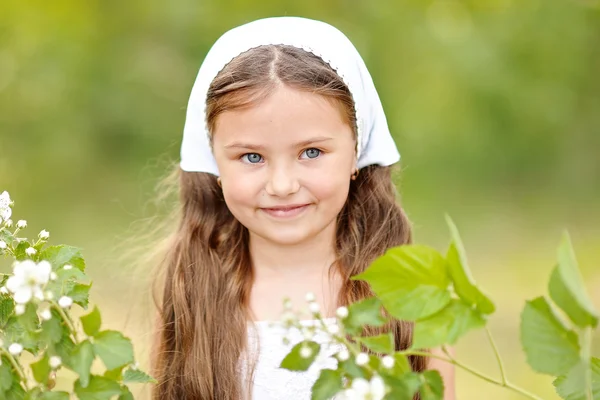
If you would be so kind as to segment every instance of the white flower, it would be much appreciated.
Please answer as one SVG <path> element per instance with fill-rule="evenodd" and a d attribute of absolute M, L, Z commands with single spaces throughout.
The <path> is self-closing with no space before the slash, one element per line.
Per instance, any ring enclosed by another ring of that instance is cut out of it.
<path fill-rule="evenodd" d="M 344 348 L 337 353 L 337 356 L 338 360 L 343 361 L 341 362 L 348 360 L 349 358 L 349 353 L 348 349 L 344 346 Z"/>
<path fill-rule="evenodd" d="M 67 264 L 65 264 L 63 268 L 65 270 L 69 270 L 73 268 L 71 265 Z"/>
<path fill-rule="evenodd" d="M 303 335 L 306 340 L 312 340 L 314 335 L 314 334 L 311 330 L 307 329 L 305 331 L 304 329 Z"/>
<path fill-rule="evenodd" d="M 27 255 L 32 256 L 36 254 L 36 249 L 32 247 L 30 247 L 26 249 L 25 252 Z"/>
<path fill-rule="evenodd" d="M 309 309 L 312 314 L 318 314 L 320 310 L 319 304 L 315 302 L 311 302 L 310 304 L 309 302 Z"/>
<path fill-rule="evenodd" d="M 4 286 L 3 285 L 0 289 L 0 294 L 4 294 L 5 295 L 9 293 L 8 289 Z"/>
<path fill-rule="evenodd" d="M 342 392 L 341 393 L 341 400 L 382 400 L 385 395 L 385 385 L 381 377 L 375 375 L 369 382 L 363 378 L 355 378 L 352 382 L 351 387 Z"/>
<path fill-rule="evenodd" d="M 58 356 L 51 356 L 49 360 L 49 364 L 52 369 L 56 369 L 61 365 L 62 361 L 60 357 Z"/>
<path fill-rule="evenodd" d="M 50 280 L 56 280 L 58 276 L 57 275 L 55 272 L 51 272 L 50 276 Z"/>
<path fill-rule="evenodd" d="M 302 346 L 300 350 L 300 356 L 303 358 L 309 358 L 313 353 L 311 348 L 307 346 Z"/>
<path fill-rule="evenodd" d="M 14 301 L 19 304 L 25 304 L 30 301 L 32 297 L 43 298 L 42 288 L 49 280 L 51 270 L 51 266 L 49 262 L 43 261 L 38 264 L 31 260 L 26 260 L 14 263 L 13 274 L 6 282 L 6 286 L 9 291 L 14 294 Z"/>
<path fill-rule="evenodd" d="M 382 364 L 385 368 L 389 369 L 393 368 L 393 367 L 395 363 L 395 359 L 391 356 L 387 355 L 382 358 Z"/>
<path fill-rule="evenodd" d="M 10 227 L 12 224 L 12 220 L 11 222 L 10 218 L 12 214 L 12 209 L 9 207 L 4 208 L 0 207 L 0 223 L 2 220 L 6 221 L 5 223 L 7 227 Z M 11 223 L 9 226 L 9 222 Z"/>
<path fill-rule="evenodd" d="M 307 302 L 314 302 L 316 298 L 315 297 L 314 293 L 310 292 L 307 292 L 309 293 L 306 293 L 305 298 Z"/>
<path fill-rule="evenodd" d="M 19 220 L 16 225 L 18 227 L 16 228 L 22 229 L 27 227 L 27 221 L 25 220 Z"/>
<path fill-rule="evenodd" d="M 9 228 L 12 227 L 13 223 L 13 221 L 9 219 L 5 221 L 5 226 Z"/>
<path fill-rule="evenodd" d="M 378 375 L 374 375 L 370 381 L 370 400 L 379 400 L 383 399 L 386 393 L 386 389 L 385 384 L 382 378 Z"/>
<path fill-rule="evenodd" d="M 0 208 L 7 208 L 11 205 L 12 201 L 11 201 L 9 193 L 6 191 L 5 191 L 0 194 Z"/>
<path fill-rule="evenodd" d="M 12 343 L 9 347 L 8 349 L 10 354 L 14 355 L 18 355 L 23 351 L 23 347 L 21 344 L 17 343 Z"/>
<path fill-rule="evenodd" d="M 67 308 L 71 306 L 73 303 L 73 299 L 67 296 L 62 296 L 58 301 L 59 306 L 63 308 Z"/>
<path fill-rule="evenodd" d="M 50 235 L 48 231 L 44 230 L 42 230 L 39 234 L 39 238 L 43 240 L 47 240 L 48 239 Z"/>
<path fill-rule="evenodd" d="M 347 307 L 341 306 L 343 307 L 339 307 L 336 311 L 336 315 L 341 319 L 344 319 L 348 316 L 349 312 Z"/>
<path fill-rule="evenodd" d="M 331 324 L 333 325 L 329 326 L 329 333 L 333 335 L 337 335 L 339 333 L 340 329 L 338 325 L 336 324 Z"/>
<path fill-rule="evenodd" d="M 7 246 L 6 242 L 5 242 L 1 240 L 0 241 L 0 249 L 2 249 L 2 250 L 7 248 Z"/>
<path fill-rule="evenodd" d="M 24 304 L 16 304 L 14 309 L 15 313 L 17 316 L 21 315 L 25 313 L 25 309 L 26 309 Z"/>
<path fill-rule="evenodd" d="M 358 366 L 363 366 L 367 364 L 369 361 L 369 357 L 367 353 L 361 352 L 356 356 L 356 360 L 355 361 Z"/>

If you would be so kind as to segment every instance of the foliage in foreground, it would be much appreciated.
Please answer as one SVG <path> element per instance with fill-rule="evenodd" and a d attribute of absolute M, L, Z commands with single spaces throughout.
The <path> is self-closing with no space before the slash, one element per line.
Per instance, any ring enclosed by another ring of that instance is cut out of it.
<path fill-rule="evenodd" d="M 127 384 L 153 382 L 151 377 L 136 367 L 132 342 L 119 331 L 102 329 L 101 316 L 98 306 L 77 320 L 72 315 L 73 305 L 89 310 L 89 293 L 92 283 L 85 273 L 86 265 L 79 248 L 64 245 L 46 246 L 50 235 L 46 230 L 40 232 L 37 239 L 33 240 L 18 235 L 27 225 L 26 221 L 20 220 L 14 225 L 11 219 L 13 203 L 7 192 L 0 193 L 0 256 L 14 258 L 12 274 L 0 274 L 0 398 L 10 400 L 16 399 L 67 400 L 74 394 L 81 400 L 134 399 Z M 58 374 L 63 369 L 69 369 L 78 376 L 70 392 L 54 390 Z M 101 374 L 93 373 L 92 363 L 98 359 L 102 362 L 105 372 Z"/>
<path fill-rule="evenodd" d="M 509 382 L 499 353 L 487 325 L 488 319 L 495 311 L 494 303 L 475 283 L 468 267 L 466 253 L 454 222 L 447 218 L 452 238 L 447 254 L 443 255 L 434 249 L 423 245 L 407 245 L 394 248 L 378 259 L 363 273 L 352 279 L 368 281 L 376 296 L 337 310 L 336 324 L 322 317 L 312 294 L 308 294 L 309 309 L 315 318 L 315 324 L 302 324 L 291 310 L 291 303 L 285 302 L 284 324 L 292 331 L 301 331 L 306 339 L 295 345 L 281 364 L 284 369 L 306 371 L 318 357 L 332 355 L 338 360 L 337 369 L 324 369 L 312 389 L 312 400 L 338 399 L 409 400 L 417 393 L 425 400 L 442 400 L 445 386 L 438 372 L 431 370 L 420 373 L 411 372 L 407 356 L 429 354 L 422 349 L 441 348 L 445 355 L 437 357 L 489 382 L 519 393 L 525 398 L 541 399 L 535 395 Z M 600 399 L 600 359 L 591 355 L 592 330 L 598 326 L 598 314 L 586 293 L 569 236 L 565 233 L 558 248 L 557 263 L 551 274 L 548 285 L 548 296 L 541 296 L 526 302 L 521 315 L 520 340 L 528 363 L 534 371 L 555 377 L 553 382 L 559 396 L 566 400 L 585 400 Z M 462 363 L 449 352 L 447 347 L 456 344 L 468 331 L 485 329 L 499 366 L 500 379 L 489 377 Z M 364 326 L 380 327 L 384 325 L 389 314 L 395 318 L 415 322 L 413 344 L 407 349 L 396 352 L 392 335 L 362 336 Z"/>

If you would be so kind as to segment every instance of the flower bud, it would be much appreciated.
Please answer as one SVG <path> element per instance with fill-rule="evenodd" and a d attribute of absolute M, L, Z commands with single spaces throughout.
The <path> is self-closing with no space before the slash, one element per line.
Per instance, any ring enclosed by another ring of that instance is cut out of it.
<path fill-rule="evenodd" d="M 39 234 L 39 238 L 43 240 L 47 240 L 49 237 L 49 232 L 45 230 L 42 230 Z"/>
<path fill-rule="evenodd" d="M 307 292 L 305 298 L 307 302 L 314 302 L 316 299 L 314 293 L 310 292 Z"/>
<path fill-rule="evenodd" d="M 318 314 L 320 310 L 319 304 L 315 302 L 311 302 L 310 304 L 309 302 L 309 309 L 312 314 Z"/>
<path fill-rule="evenodd" d="M 395 363 L 395 359 L 391 356 L 387 355 L 382 358 L 382 364 L 385 368 L 389 369 L 393 368 L 393 367 Z"/>
<path fill-rule="evenodd" d="M 369 361 L 369 357 L 368 354 L 361 352 L 356 356 L 356 360 L 355 361 L 358 366 L 362 366 L 366 365 Z"/>
<path fill-rule="evenodd" d="M 25 305 L 23 304 L 16 304 L 14 308 L 15 314 L 18 316 L 23 315 L 25 312 Z"/>
<path fill-rule="evenodd" d="M 59 306 L 63 308 L 67 308 L 70 307 L 73 303 L 73 302 L 72 298 L 66 296 L 62 296 L 58 301 Z"/>
<path fill-rule="evenodd" d="M 25 252 L 27 255 L 32 256 L 36 254 L 36 252 L 35 248 L 31 247 L 30 247 L 26 249 Z"/>
<path fill-rule="evenodd" d="M 5 226 L 9 228 L 13 226 L 13 221 L 10 219 L 9 219 L 5 221 Z"/>
<path fill-rule="evenodd" d="M 312 350 L 311 348 L 307 346 L 303 346 L 300 350 L 300 356 L 303 358 L 309 358 L 312 354 Z"/>
<path fill-rule="evenodd" d="M 343 306 L 341 307 L 340 307 L 336 310 L 336 314 L 340 319 L 344 319 L 347 317 L 348 317 L 349 312 L 347 307 Z"/>
<path fill-rule="evenodd" d="M 51 356 L 49 360 L 49 364 L 52 369 L 56 369 L 61 365 L 62 361 L 60 357 L 58 356 Z"/>
<path fill-rule="evenodd" d="M 9 347 L 8 349 L 9 353 L 16 356 L 17 355 L 21 354 L 22 350 L 23 352 L 23 347 L 21 344 L 17 343 L 12 343 Z"/>
<path fill-rule="evenodd" d="M 22 229 L 27 227 L 27 221 L 25 220 L 19 220 L 16 225 L 17 228 Z"/>
<path fill-rule="evenodd" d="M 338 360 L 343 361 L 341 362 L 348 360 L 349 358 L 349 354 L 348 349 L 344 347 L 344 348 L 337 353 L 337 356 Z"/>
<path fill-rule="evenodd" d="M 6 242 L 5 242 L 1 240 L 0 241 L 0 249 L 4 250 L 5 248 L 6 250 L 7 246 Z"/>

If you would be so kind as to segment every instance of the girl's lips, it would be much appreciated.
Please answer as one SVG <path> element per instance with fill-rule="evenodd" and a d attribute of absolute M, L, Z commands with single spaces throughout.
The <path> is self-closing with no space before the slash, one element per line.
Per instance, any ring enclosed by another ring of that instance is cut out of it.
<path fill-rule="evenodd" d="M 287 207 L 265 208 L 260 209 L 272 217 L 279 218 L 287 218 L 294 217 L 300 214 L 306 210 L 309 206 L 309 204 L 302 205 L 294 205 Z"/>

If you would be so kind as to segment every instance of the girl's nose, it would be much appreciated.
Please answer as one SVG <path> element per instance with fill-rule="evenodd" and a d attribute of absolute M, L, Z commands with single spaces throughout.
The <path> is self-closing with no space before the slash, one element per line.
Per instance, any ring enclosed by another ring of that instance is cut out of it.
<path fill-rule="evenodd" d="M 285 197 L 295 193 L 299 191 L 300 185 L 297 175 L 292 167 L 276 166 L 271 168 L 265 189 L 268 194 L 272 196 Z"/>

